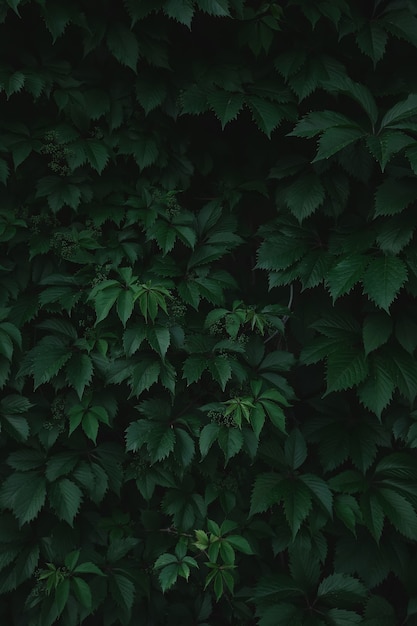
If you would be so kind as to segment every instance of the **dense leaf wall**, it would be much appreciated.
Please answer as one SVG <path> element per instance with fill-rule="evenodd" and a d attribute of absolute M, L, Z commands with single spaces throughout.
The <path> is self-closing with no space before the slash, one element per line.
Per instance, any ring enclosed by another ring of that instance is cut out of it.
<path fill-rule="evenodd" d="M 417 258 L 414 235 L 417 219 L 417 4 L 411 0 L 289 0 L 278 3 L 237 0 L 3 0 L 0 7 L 0 242 L 0 450 L 0 623 L 19 626 L 203 625 L 318 626 L 412 626 L 417 624 L 417 459 L 417 361 Z"/>

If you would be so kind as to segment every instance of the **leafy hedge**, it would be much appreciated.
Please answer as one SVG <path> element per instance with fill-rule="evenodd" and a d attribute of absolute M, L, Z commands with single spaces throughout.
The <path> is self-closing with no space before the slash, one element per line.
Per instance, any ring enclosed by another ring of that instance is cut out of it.
<path fill-rule="evenodd" d="M 0 380 L 2 391 L 0 406 L 0 622 L 20 626 L 239 624 L 266 626 L 412 626 L 417 624 L 417 412 L 414 407 L 417 393 L 417 255 L 414 234 L 417 222 L 417 4 L 411 0 L 289 0 L 278 3 L 237 0 L 4 0 L 0 7 L 0 198 Z"/>

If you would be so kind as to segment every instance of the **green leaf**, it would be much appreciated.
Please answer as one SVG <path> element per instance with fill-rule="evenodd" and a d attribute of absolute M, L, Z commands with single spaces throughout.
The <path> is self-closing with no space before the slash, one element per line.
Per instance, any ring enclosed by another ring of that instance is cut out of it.
<path fill-rule="evenodd" d="M 207 98 L 211 107 L 220 121 L 223 130 L 227 123 L 228 123 L 236 118 L 243 106 L 244 100 L 243 95 L 238 93 L 232 93 L 225 91 L 217 91 L 209 94 Z"/>
<path fill-rule="evenodd" d="M 240 429 L 232 427 L 221 427 L 217 437 L 219 445 L 223 452 L 225 457 L 225 465 L 227 465 L 228 461 L 240 451 L 242 447 L 244 442 L 242 433 Z"/>
<path fill-rule="evenodd" d="M 211 15 L 220 17 L 224 17 L 229 16 L 229 5 L 228 0 L 197 0 L 197 5 L 200 10 Z"/>
<path fill-rule="evenodd" d="M 130 613 L 135 599 L 135 585 L 131 580 L 124 575 L 118 572 L 114 572 L 110 580 L 110 585 L 111 594 L 118 605 Z"/>
<path fill-rule="evenodd" d="M 405 100 L 398 103 L 389 109 L 383 118 L 380 125 L 381 129 L 385 127 L 390 126 L 401 121 L 417 114 L 417 94 L 410 94 Z"/>
<path fill-rule="evenodd" d="M 82 424 L 82 429 L 87 437 L 96 444 L 99 426 L 99 421 L 97 417 L 94 413 L 87 411 L 83 416 L 81 426 Z"/>
<path fill-rule="evenodd" d="M 356 35 L 356 41 L 361 51 L 372 59 L 374 66 L 382 59 L 385 53 L 388 37 L 386 32 L 379 26 L 377 21 L 368 21 Z"/>
<path fill-rule="evenodd" d="M 200 434 L 199 441 L 199 446 L 202 458 L 204 458 L 207 454 L 213 444 L 217 439 L 219 435 L 220 429 L 220 425 L 213 423 L 211 423 L 204 426 Z"/>
<path fill-rule="evenodd" d="M 360 400 L 365 407 L 374 413 L 380 418 L 383 411 L 390 402 L 395 388 L 395 381 L 390 373 L 389 363 L 382 357 L 377 354 L 370 357 L 369 376 L 362 385 L 358 388 L 358 395 Z"/>
<path fill-rule="evenodd" d="M 185 24 L 189 29 L 191 26 L 191 24 L 194 13 L 194 5 L 192 0 L 167 0 L 164 4 L 163 10 L 168 16 L 174 19 L 180 23 Z"/>
<path fill-rule="evenodd" d="M 178 564 L 178 557 L 175 555 L 167 553 L 164 553 L 157 558 L 154 564 L 154 569 L 158 569 L 168 566 L 166 565 Z"/>
<path fill-rule="evenodd" d="M 59 518 L 67 522 L 71 526 L 73 526 L 74 519 L 78 512 L 82 501 L 82 492 L 76 484 L 67 478 L 62 478 L 51 485 L 49 493 L 49 498 L 51 505 L 57 514 Z"/>
<path fill-rule="evenodd" d="M 366 143 L 370 152 L 379 163 L 382 171 L 385 171 L 386 166 L 393 156 L 401 151 L 408 146 L 410 146 L 411 140 L 410 136 L 398 130 L 385 130 L 376 135 L 368 135 L 366 139 Z M 407 156 L 413 154 L 407 150 L 405 152 Z M 408 150 L 412 151 L 412 147 Z"/>
<path fill-rule="evenodd" d="M 107 149 L 103 143 L 97 140 L 93 139 L 88 139 L 84 144 L 84 148 L 87 160 L 93 168 L 100 175 L 109 161 L 109 154 Z"/>
<path fill-rule="evenodd" d="M 417 200 L 417 186 L 416 182 L 409 179 L 401 179 L 387 178 L 378 188 L 375 194 L 375 216 L 379 216 L 394 215 L 401 212 L 412 203 Z"/>
<path fill-rule="evenodd" d="M 326 395 L 332 392 L 348 389 L 362 382 L 368 374 L 368 366 L 366 361 L 364 355 L 351 345 L 347 344 L 339 347 L 341 349 L 328 355 L 326 370 L 326 378 L 327 384 Z"/>
<path fill-rule="evenodd" d="M 279 488 L 282 478 L 280 474 L 272 472 L 260 474 L 256 477 L 251 497 L 250 516 L 251 516 L 257 513 L 261 513 L 269 509 L 273 504 L 277 503 L 280 499 L 277 488 Z"/>
<path fill-rule="evenodd" d="M 92 595 L 90 587 L 83 579 L 77 576 L 73 576 L 71 579 L 71 589 L 79 603 L 87 610 L 91 610 L 92 606 Z"/>
<path fill-rule="evenodd" d="M 370 314 L 365 317 L 363 324 L 362 334 L 366 357 L 371 352 L 383 345 L 387 342 L 392 333 L 393 327 L 392 319 L 386 314 L 382 312 L 374 314 Z"/>
<path fill-rule="evenodd" d="M 383 252 L 387 254 L 397 254 L 407 246 L 413 237 L 414 223 L 414 216 L 410 219 L 406 219 L 406 216 L 400 215 L 384 221 L 384 223 L 379 229 L 377 240 L 378 245 Z"/>
<path fill-rule="evenodd" d="M 334 510 L 336 515 L 345 525 L 356 537 L 356 521 L 358 517 L 359 512 L 359 508 L 358 504 L 356 500 L 352 495 L 341 494 L 337 495 L 334 501 Z"/>
<path fill-rule="evenodd" d="M 91 383 L 93 372 L 93 366 L 91 358 L 88 355 L 80 353 L 74 353 L 68 363 L 66 369 L 66 377 L 68 382 L 75 390 L 80 400 L 83 395 L 85 387 Z"/>
<path fill-rule="evenodd" d="M 317 593 L 317 597 L 331 606 L 337 606 L 346 602 L 350 604 L 363 601 L 367 595 L 367 591 L 364 585 L 357 579 L 352 576 L 342 573 L 335 573 L 323 579 L 318 588 Z"/>
<path fill-rule="evenodd" d="M 273 130 L 281 123 L 284 118 L 288 118 L 289 113 L 288 108 L 284 105 L 254 96 L 246 99 L 247 104 L 251 110 L 253 119 L 260 130 L 265 133 L 269 139 Z"/>
<path fill-rule="evenodd" d="M 137 78 L 136 85 L 136 95 L 137 99 L 144 110 L 146 115 L 153 110 L 162 104 L 166 97 L 167 93 L 167 89 L 165 83 L 162 81 L 158 81 L 158 78 L 152 73 L 148 74 L 144 72 Z M 176 0 L 169 0 L 169 5 L 174 9 L 180 8 Z M 168 3 L 166 3 L 164 7 L 164 11 L 167 12 Z M 173 15 L 168 13 L 171 18 Z M 183 0 L 184 2 L 188 2 L 188 0 Z"/>
<path fill-rule="evenodd" d="M 368 260 L 366 256 L 359 254 L 347 256 L 338 262 L 327 274 L 327 282 L 333 302 L 340 297 L 350 292 L 357 282 L 361 279 Z"/>
<path fill-rule="evenodd" d="M 59 583 L 55 590 L 54 601 L 55 599 L 55 604 L 57 612 L 57 616 L 60 616 L 64 610 L 67 603 L 69 597 L 70 587 L 70 580 L 66 578 L 59 582 Z"/>
<path fill-rule="evenodd" d="M 136 37 L 133 32 L 121 23 L 110 23 L 107 35 L 107 44 L 110 51 L 121 64 L 131 68 L 135 73 L 139 55 L 139 47 Z"/>
<path fill-rule="evenodd" d="M 172 587 L 175 583 L 179 574 L 180 563 L 174 563 L 166 566 L 162 569 L 159 574 L 159 579 L 163 593 Z"/>
<path fill-rule="evenodd" d="M 96 325 L 100 322 L 107 318 L 109 313 L 122 291 L 122 286 L 116 281 L 112 281 L 106 285 L 103 284 L 98 286 L 99 288 L 91 292 L 89 299 L 93 299 L 97 317 L 96 321 Z"/>
<path fill-rule="evenodd" d="M 413 354 L 417 346 L 417 324 L 412 318 L 407 315 L 398 314 L 395 324 L 395 336 L 399 343 L 405 350 L 411 354 Z"/>
<path fill-rule="evenodd" d="M 302 474 L 299 479 L 308 487 L 316 501 L 317 501 L 330 517 L 331 519 L 333 515 L 333 496 L 327 483 L 321 478 L 312 474 Z"/>
<path fill-rule="evenodd" d="M 307 457 L 307 446 L 304 437 L 298 429 L 293 429 L 285 442 L 285 456 L 287 464 L 294 470 L 298 469 L 303 464 Z"/>
<path fill-rule="evenodd" d="M 394 366 L 394 376 L 398 387 L 403 396 L 405 396 L 412 404 L 417 396 L 417 364 L 414 358 L 403 349 L 398 349 L 389 353 Z"/>
<path fill-rule="evenodd" d="M 384 524 L 384 511 L 374 492 L 368 495 L 363 495 L 360 500 L 360 507 L 365 525 L 377 543 L 380 541 Z"/>
<path fill-rule="evenodd" d="M 323 204 L 325 197 L 325 191 L 320 179 L 315 173 L 311 172 L 301 177 L 299 177 L 290 185 L 286 188 L 283 194 L 284 199 L 291 213 L 301 222 L 313 213 Z"/>
<path fill-rule="evenodd" d="M 152 464 L 169 456 L 174 449 L 176 438 L 174 428 L 163 424 L 153 424 L 148 432 L 147 439 L 147 446 Z"/>
<path fill-rule="evenodd" d="M 134 306 L 134 296 L 132 290 L 126 289 L 121 291 L 117 298 L 117 306 L 116 304 L 117 313 L 124 327 L 125 327 L 128 320 L 131 316 L 133 312 Z"/>
<path fill-rule="evenodd" d="M 49 382 L 61 369 L 71 357 L 71 351 L 61 340 L 56 337 L 46 337 L 40 341 L 36 347 L 31 350 L 30 355 L 34 380 L 34 387 L 37 388 L 42 384 Z"/>
<path fill-rule="evenodd" d="M 300 529 L 302 523 L 307 517 L 312 505 L 312 500 L 311 493 L 304 483 L 299 480 L 295 480 L 291 481 L 287 481 L 284 496 L 284 509 L 285 515 L 291 530 L 293 540 L 294 540 Z"/>
<path fill-rule="evenodd" d="M 31 521 L 36 518 L 45 503 L 46 497 L 46 482 L 44 477 L 34 472 L 20 473 L 22 472 L 15 472 L 4 481 L 0 492 L 0 502 L 4 508 L 10 508 L 13 512 L 21 525 Z"/>
<path fill-rule="evenodd" d="M 168 327 L 158 326 L 154 326 L 148 330 L 147 335 L 147 339 L 152 348 L 164 359 L 167 351 L 170 344 L 170 333 Z"/>
<path fill-rule="evenodd" d="M 135 143 L 134 151 L 134 155 L 137 165 L 142 170 L 151 165 L 155 163 L 159 155 L 159 151 L 158 146 L 154 138 L 150 136 L 142 135 Z"/>
<path fill-rule="evenodd" d="M 210 373 L 211 373 L 214 380 L 218 382 L 223 392 L 229 379 L 232 377 L 232 371 L 230 363 L 227 357 L 221 355 L 216 357 L 208 363 Z"/>
<path fill-rule="evenodd" d="M 227 538 L 228 543 L 235 549 L 245 554 L 251 555 L 255 554 L 251 547 L 248 541 L 243 537 L 239 535 L 228 535 Z"/>
<path fill-rule="evenodd" d="M 39 468 L 43 466 L 45 462 L 45 458 L 43 453 L 41 451 L 29 449 L 23 449 L 12 453 L 8 456 L 7 460 L 7 464 L 14 469 L 19 471 L 26 471 Z"/>
<path fill-rule="evenodd" d="M 137 364 L 133 371 L 131 382 L 132 395 L 139 396 L 141 395 L 143 391 L 148 390 L 151 386 L 157 382 L 161 370 L 161 366 L 159 362 L 147 359 Z"/>
<path fill-rule="evenodd" d="M 404 496 L 393 490 L 380 487 L 377 492 L 377 496 L 385 514 L 396 529 L 405 536 L 411 540 L 415 541 L 417 537 L 417 515 L 413 507 Z"/>
<path fill-rule="evenodd" d="M 407 279 L 407 269 L 405 263 L 397 257 L 393 256 L 384 256 L 373 259 L 366 270 L 362 281 L 364 292 L 377 306 L 388 312 L 391 304 L 395 299 Z"/>
<path fill-rule="evenodd" d="M 355 126 L 348 127 L 336 127 L 325 131 L 319 139 L 317 153 L 312 162 L 318 162 L 324 159 L 328 159 L 339 152 L 344 148 L 357 141 L 365 136 L 365 132 L 361 129 Z"/>
<path fill-rule="evenodd" d="M 82 574 L 93 574 L 101 576 L 105 576 L 101 570 L 94 563 L 88 562 L 84 562 L 77 565 L 73 573 Z"/>
<path fill-rule="evenodd" d="M 326 110 L 322 111 L 313 111 L 306 115 L 298 122 L 293 131 L 288 134 L 290 136 L 294 136 L 304 138 L 312 138 L 322 133 L 327 130 L 337 127 L 352 127 L 353 123 L 349 118 L 342 114 L 334 111 Z"/>

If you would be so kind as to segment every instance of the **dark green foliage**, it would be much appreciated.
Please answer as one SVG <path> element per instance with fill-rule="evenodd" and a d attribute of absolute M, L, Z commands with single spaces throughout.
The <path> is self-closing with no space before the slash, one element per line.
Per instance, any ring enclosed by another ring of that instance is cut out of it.
<path fill-rule="evenodd" d="M 414 235 L 417 222 L 417 4 L 407 0 L 288 0 L 279 3 L 238 0 L 55 0 L 4 0 L 0 7 L 0 240 L 2 244 L 0 263 L 0 624 L 22 626 L 242 624 L 248 626 L 415 626 L 417 622 L 417 455 L 417 306 L 417 259 Z"/>

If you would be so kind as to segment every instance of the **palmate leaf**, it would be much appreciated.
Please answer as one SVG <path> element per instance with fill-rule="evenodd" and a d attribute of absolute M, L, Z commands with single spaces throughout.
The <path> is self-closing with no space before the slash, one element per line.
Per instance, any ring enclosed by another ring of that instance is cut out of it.
<path fill-rule="evenodd" d="M 72 353 L 70 348 L 62 341 L 57 337 L 50 336 L 42 339 L 30 353 L 31 371 L 34 378 L 34 387 L 37 388 L 42 384 L 50 381 L 61 369 L 70 358 Z"/>
<path fill-rule="evenodd" d="M 384 116 L 382 120 L 380 125 L 381 129 L 385 127 L 390 126 L 401 121 L 417 114 L 417 94 L 411 94 L 403 101 L 398 103 L 391 108 L 387 112 Z"/>
<path fill-rule="evenodd" d="M 389 312 L 390 306 L 397 296 L 407 279 L 407 269 L 405 263 L 397 257 L 388 255 L 371 260 L 362 279 L 364 293 L 379 307 Z"/>
<path fill-rule="evenodd" d="M 348 389 L 361 383 L 366 377 L 368 373 L 368 366 L 363 353 L 353 346 L 344 343 L 339 350 L 331 353 L 328 357 L 326 367 L 326 380 L 327 384 L 326 395 L 334 391 L 338 391 Z"/>
<path fill-rule="evenodd" d="M 231 379 L 232 375 L 232 370 L 231 365 L 227 356 L 221 355 L 216 357 L 208 362 L 208 367 L 211 374 L 213 378 L 220 386 L 223 392 L 225 388 L 227 383 Z"/>
<path fill-rule="evenodd" d="M 292 136 L 306 138 L 312 138 L 322 133 L 327 130 L 337 127 L 352 127 L 352 120 L 341 113 L 329 110 L 325 110 L 323 111 L 313 111 L 305 116 L 298 122 L 293 130 L 287 135 Z"/>
<path fill-rule="evenodd" d="M 153 136 L 142 135 L 135 141 L 134 152 L 134 157 L 138 166 L 141 170 L 146 168 L 155 163 L 158 157 L 159 153 L 159 149 L 156 141 Z"/>
<path fill-rule="evenodd" d="M 413 507 L 410 503 L 404 496 L 392 489 L 379 487 L 377 493 L 377 497 L 387 518 L 398 531 L 408 538 L 414 541 L 417 539 L 417 515 Z"/>
<path fill-rule="evenodd" d="M 411 144 L 413 140 L 410 136 L 398 130 L 385 130 L 377 135 L 369 135 L 366 139 L 366 143 L 368 148 L 371 153 L 379 163 L 382 171 L 384 172 L 386 166 L 393 156 Z"/>
<path fill-rule="evenodd" d="M 252 490 L 250 511 L 249 515 L 252 515 L 266 511 L 279 500 L 277 489 L 282 481 L 282 476 L 277 473 L 271 472 L 269 473 L 264 473 L 257 476 Z"/>
<path fill-rule="evenodd" d="M 348 606 L 364 600 L 367 595 L 367 588 L 357 579 L 344 573 L 335 573 L 322 580 L 317 591 L 317 596 L 322 601 L 331 606 L 340 607 L 347 604 Z"/>
<path fill-rule="evenodd" d="M 395 387 L 395 381 L 390 372 L 389 363 L 381 356 L 377 354 L 370 357 L 369 376 L 362 385 L 358 388 L 358 395 L 360 400 L 365 407 L 374 413 L 380 418 L 383 410 L 387 407 L 391 400 Z"/>
<path fill-rule="evenodd" d="M 302 523 L 307 517 L 312 505 L 312 495 L 310 489 L 300 480 L 287 480 L 285 482 L 285 487 L 283 491 L 283 499 L 285 516 L 290 527 L 293 540 L 294 540 L 300 528 Z"/>
<path fill-rule="evenodd" d="M 378 312 L 380 313 L 370 314 L 365 317 L 363 324 L 362 334 L 365 351 L 366 356 L 373 351 L 386 343 L 391 335 L 393 330 L 393 323 L 391 318 L 385 312 Z"/>
<path fill-rule="evenodd" d="M 197 5 L 200 10 L 211 15 L 221 17 L 229 16 L 229 4 L 228 0 L 197 0 Z"/>
<path fill-rule="evenodd" d="M 300 474 L 300 479 L 303 483 L 310 491 L 313 497 L 327 514 L 331 519 L 333 516 L 333 496 L 327 483 L 321 478 L 312 474 Z"/>
<path fill-rule="evenodd" d="M 386 254 L 398 254 L 412 239 L 414 234 L 415 220 L 414 216 L 401 215 L 386 219 L 378 230 L 377 242 L 382 251 Z"/>
<path fill-rule="evenodd" d="M 401 179 L 387 178 L 378 188 L 375 195 L 375 216 L 385 215 L 394 215 L 401 212 L 412 203 L 417 201 L 417 185 L 415 181 L 410 179 Z"/>
<path fill-rule="evenodd" d="M 46 498 L 46 482 L 44 477 L 35 472 L 15 472 L 5 480 L 0 492 L 0 500 L 4 508 L 10 508 L 18 519 L 20 526 L 35 519 L 44 505 Z"/>
<path fill-rule="evenodd" d="M 384 56 L 388 39 L 387 33 L 378 25 L 377 21 L 370 21 L 365 24 L 356 36 L 356 40 L 359 47 L 362 52 L 371 58 L 375 66 Z"/>
<path fill-rule="evenodd" d="M 135 71 L 139 55 L 139 48 L 137 40 L 133 32 L 121 23 L 113 23 L 110 24 L 107 36 L 107 44 L 110 51 L 119 62 Z"/>
<path fill-rule="evenodd" d="M 118 571 L 113 573 L 109 581 L 109 586 L 111 594 L 117 605 L 126 610 L 130 614 L 134 601 L 136 591 L 134 583 L 126 576 L 124 571 Z"/>
<path fill-rule="evenodd" d="M 82 493 L 79 487 L 72 481 L 67 478 L 62 478 L 51 485 L 48 495 L 50 503 L 53 508 L 60 519 L 64 520 L 71 526 L 73 525 L 74 519 L 78 512 L 82 501 Z"/>
<path fill-rule="evenodd" d="M 333 302 L 340 297 L 350 292 L 356 283 L 361 279 L 368 260 L 366 256 L 361 254 L 356 254 L 354 255 L 347 256 L 338 262 L 327 274 L 327 282 L 330 293 L 333 299 Z"/>
<path fill-rule="evenodd" d="M 83 395 L 85 387 L 90 384 L 93 373 L 93 366 L 91 358 L 86 354 L 77 353 L 73 354 L 66 367 L 66 376 L 67 380 L 77 393 L 80 400 Z"/>
<path fill-rule="evenodd" d="M 175 430 L 165 424 L 159 424 L 153 423 L 147 433 L 147 447 L 152 463 L 162 460 L 169 456 L 174 449 L 176 439 Z"/>
<path fill-rule="evenodd" d="M 109 154 L 107 149 L 103 142 L 93 139 L 88 139 L 84 144 L 84 148 L 87 160 L 90 164 L 93 169 L 100 175 L 109 161 Z"/>
<path fill-rule="evenodd" d="M 164 359 L 170 344 L 170 333 L 168 328 L 163 326 L 152 326 L 147 332 L 147 339 L 151 347 Z"/>
<path fill-rule="evenodd" d="M 417 396 L 417 364 L 415 358 L 402 348 L 398 348 L 389 351 L 389 357 L 394 367 L 393 375 L 397 385 L 402 395 L 408 399 L 412 404 Z"/>
<path fill-rule="evenodd" d="M 71 589 L 74 593 L 75 596 L 82 606 L 88 610 L 91 610 L 92 606 L 92 595 L 90 585 L 81 578 L 77 576 L 73 576 L 71 579 Z"/>
<path fill-rule="evenodd" d="M 405 350 L 411 354 L 413 354 L 417 346 L 417 325 L 413 318 L 407 315 L 399 314 L 395 323 L 395 336 L 399 343 Z"/>
<path fill-rule="evenodd" d="M 380 541 L 384 524 L 384 511 L 375 493 L 371 491 L 371 493 L 363 495 L 360 500 L 360 507 L 364 523 L 377 543 Z"/>
<path fill-rule="evenodd" d="M 304 438 L 302 434 L 298 429 L 291 430 L 291 432 L 285 442 L 285 457 L 289 467 L 296 471 L 304 462 L 307 457 L 307 446 Z"/>
<path fill-rule="evenodd" d="M 344 148 L 357 141 L 365 136 L 365 131 L 355 126 L 348 127 L 342 127 L 332 128 L 324 132 L 320 138 L 318 144 L 318 150 L 316 155 L 312 162 L 318 162 L 324 159 L 328 159 L 339 152 Z"/>
<path fill-rule="evenodd" d="M 130 381 L 131 391 L 131 396 L 135 395 L 139 397 L 143 391 L 148 390 L 152 385 L 156 383 L 159 377 L 161 369 L 161 365 L 159 361 L 148 357 L 143 359 L 134 367 Z"/>
<path fill-rule="evenodd" d="M 243 106 L 244 98 L 242 94 L 236 93 L 232 93 L 225 91 L 216 91 L 208 95 L 207 99 L 211 107 L 220 121 L 223 129 L 224 129 L 225 125 L 236 118 Z"/>
<path fill-rule="evenodd" d="M 256 124 L 261 131 L 265 133 L 269 139 L 273 130 L 281 123 L 283 119 L 287 119 L 291 117 L 291 111 L 288 105 L 284 105 L 254 96 L 249 97 L 251 98 L 246 98 L 246 102 L 252 112 L 252 116 Z"/>
<path fill-rule="evenodd" d="M 163 8 L 165 14 L 179 22 L 179 23 L 184 24 L 189 28 L 190 28 L 195 9 L 194 4 L 192 0 L 165 0 Z"/>
<path fill-rule="evenodd" d="M 227 465 L 228 461 L 240 451 L 243 445 L 244 441 L 242 433 L 240 429 L 226 426 L 227 427 L 221 427 L 218 433 L 217 437 L 218 443 L 224 454 L 225 458 L 225 466 Z"/>
<path fill-rule="evenodd" d="M 285 201 L 292 214 L 301 222 L 317 210 L 323 204 L 325 197 L 325 190 L 322 184 L 319 176 L 312 172 L 310 172 L 301 177 L 297 177 L 295 181 L 284 190 L 283 195 Z"/>

